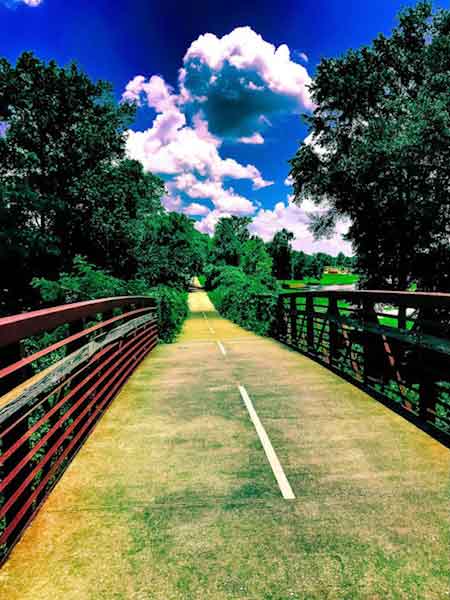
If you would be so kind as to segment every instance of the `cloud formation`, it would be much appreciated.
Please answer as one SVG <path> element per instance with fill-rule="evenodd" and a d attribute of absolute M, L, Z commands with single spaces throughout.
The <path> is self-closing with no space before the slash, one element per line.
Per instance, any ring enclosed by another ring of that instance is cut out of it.
<path fill-rule="evenodd" d="M 273 114 L 289 112 L 300 113 L 303 109 L 311 110 L 313 106 L 308 87 L 311 83 L 311 79 L 305 67 L 291 60 L 290 51 L 286 43 L 277 47 L 266 41 L 249 27 L 239 27 L 221 38 L 209 33 L 202 35 L 191 44 L 183 59 L 183 67 L 180 71 L 179 84 L 184 103 L 192 104 L 195 112 L 201 109 L 209 124 L 209 129 L 216 135 L 234 138 L 249 138 L 262 129 L 261 116 L 267 117 Z"/>
<path fill-rule="evenodd" d="M 319 209 L 309 200 L 304 200 L 300 206 L 293 203 L 293 196 L 289 195 L 286 203 L 278 201 L 273 210 L 260 209 L 254 218 L 249 228 L 251 232 L 259 236 L 266 241 L 270 241 L 278 230 L 285 228 L 294 233 L 296 239 L 293 242 L 293 248 L 311 253 L 324 252 L 334 255 L 342 251 L 350 256 L 352 252 L 351 245 L 341 237 L 348 231 L 349 222 L 342 222 L 338 223 L 334 236 L 329 239 L 315 240 L 313 235 L 309 230 L 310 214 L 325 209 Z"/>
<path fill-rule="evenodd" d="M 191 198 L 209 200 L 217 210 L 239 214 L 251 214 L 257 209 L 251 201 L 234 192 L 233 188 L 224 186 L 224 179 L 251 180 L 253 190 L 259 190 L 272 184 L 273 182 L 265 180 L 259 170 L 252 164 L 243 165 L 234 159 L 221 157 L 220 152 L 222 141 L 219 137 L 212 135 L 206 122 L 199 112 L 191 117 L 183 113 L 183 103 L 179 98 L 160 76 L 153 76 L 148 80 L 142 76 L 138 76 L 129 82 L 123 95 L 124 100 L 141 104 L 144 97 L 148 106 L 154 109 L 157 114 L 151 127 L 145 131 L 127 131 L 127 152 L 130 157 L 140 161 L 146 170 L 167 176 L 169 193 L 177 197 L 181 191 Z M 174 200 L 165 200 L 166 208 L 173 205 Z M 197 207 L 197 215 L 206 214 L 205 211 L 199 212 Z M 176 203 L 175 210 L 183 210 Z"/>
<path fill-rule="evenodd" d="M 138 74 L 127 85 L 123 95 L 124 100 L 151 107 L 156 113 L 151 127 L 144 131 L 128 131 L 127 136 L 127 150 L 130 157 L 140 161 L 146 170 L 162 175 L 166 181 L 167 194 L 163 201 L 165 207 L 197 218 L 196 227 L 204 233 L 212 234 L 219 218 L 233 215 L 252 215 L 255 219 L 250 229 L 267 241 L 284 226 L 298 236 L 294 246 L 305 247 L 305 242 L 310 250 L 337 248 L 348 251 L 348 246 L 338 234 L 336 239 L 316 242 L 308 229 L 310 218 L 308 210 L 315 207 L 293 205 L 291 195 L 286 202 L 278 202 L 272 210 L 261 208 L 257 199 L 245 197 L 234 189 L 229 180 L 249 180 L 255 192 L 274 183 L 265 179 L 257 167 L 251 164 L 242 164 L 235 159 L 222 156 L 223 140 L 244 144 L 262 145 L 265 141 L 262 132 L 272 125 L 271 119 L 278 113 L 296 113 L 313 108 L 308 88 L 311 80 L 305 67 L 291 60 L 289 48 L 285 45 L 277 47 L 267 42 L 249 27 L 240 27 L 221 38 L 209 33 L 201 36 L 191 44 L 184 57 L 176 89 L 168 85 L 160 75 L 154 75 L 148 78 Z M 284 184 L 293 185 L 289 177 Z"/>
<path fill-rule="evenodd" d="M 264 144 L 264 139 L 260 133 L 254 133 L 253 135 L 249 136 L 248 137 L 244 136 L 238 139 L 239 142 L 246 144 Z"/>
<path fill-rule="evenodd" d="M 13 9 L 14 9 L 21 5 L 26 5 L 30 7 L 37 7 L 43 3 L 43 0 L 0 0 L 2 4 L 8 8 Z"/>

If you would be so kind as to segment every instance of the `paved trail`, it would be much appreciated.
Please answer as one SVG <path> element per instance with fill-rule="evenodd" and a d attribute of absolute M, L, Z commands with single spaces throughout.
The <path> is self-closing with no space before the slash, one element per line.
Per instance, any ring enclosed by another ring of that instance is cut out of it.
<path fill-rule="evenodd" d="M 0 572 L 0 598 L 10 600 L 75 600 L 93 599 L 181 600 L 237 599 L 266 600 L 442 600 L 447 597 L 449 561 L 447 543 L 448 483 L 448 451 L 419 430 L 319 365 L 269 339 L 260 338 L 217 316 L 204 291 L 190 294 L 191 314 L 177 343 L 158 347 L 142 364 L 114 402 Z M 296 499 L 284 499 L 238 386 L 244 387 Z"/>

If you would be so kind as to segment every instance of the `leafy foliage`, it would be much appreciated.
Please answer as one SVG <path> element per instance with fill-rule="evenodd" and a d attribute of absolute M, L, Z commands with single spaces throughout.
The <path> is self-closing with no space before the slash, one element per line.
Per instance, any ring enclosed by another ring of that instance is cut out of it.
<path fill-rule="evenodd" d="M 313 143 L 304 144 L 291 162 L 296 202 L 308 197 L 319 203 L 326 203 L 332 208 L 315 223 L 316 233 L 326 235 L 340 217 L 350 218 L 351 224 L 348 236 L 358 256 L 358 267 L 366 286 L 405 289 L 415 280 L 422 289 L 450 290 L 450 243 L 449 232 L 450 212 L 450 105 L 448 91 L 450 84 L 450 11 L 444 9 L 433 14 L 431 2 L 419 2 L 415 8 L 408 8 L 399 14 L 399 23 L 390 37 L 379 35 L 370 46 L 350 51 L 338 58 L 321 60 L 311 90 L 317 109 L 309 119 Z"/>
<path fill-rule="evenodd" d="M 270 335 L 272 324 L 275 314 L 277 284 L 275 280 L 262 282 L 258 277 L 246 275 L 239 267 L 225 266 L 213 282 L 213 289 L 209 294 L 218 311 L 226 317 L 244 327 L 262 335 Z"/>
<path fill-rule="evenodd" d="M 34 278 L 32 285 L 39 290 L 44 301 L 54 303 L 67 303 L 106 297 L 130 295 L 143 295 L 151 297 L 156 300 L 158 308 L 160 338 L 164 341 L 172 341 L 181 328 L 182 323 L 187 315 L 187 295 L 186 291 L 163 285 L 150 288 L 144 279 L 137 279 L 126 281 L 117 278 L 87 262 L 84 257 L 76 256 L 73 263 L 73 270 L 68 273 L 63 272 L 57 280 L 48 280 L 44 278 Z M 38 340 L 34 338 L 29 342 L 30 348 L 35 350 L 47 346 L 58 338 L 56 333 L 43 335 L 48 336 Z"/>
<path fill-rule="evenodd" d="M 216 226 L 215 232 L 212 245 L 211 258 L 211 262 L 218 264 L 225 264 L 233 266 L 238 266 L 242 255 L 243 244 L 251 237 L 247 227 L 251 223 L 251 219 L 247 217 L 239 217 L 233 216 L 231 217 L 225 217 L 220 219 Z"/>
<path fill-rule="evenodd" d="M 202 271 L 207 252 L 207 243 L 205 237 L 194 229 L 193 222 L 184 215 L 176 213 L 164 213 L 157 218 L 151 217 L 142 221 L 141 226 L 141 237 L 136 246 L 136 261 L 138 265 L 137 272 L 150 286 L 166 282 L 186 290 L 193 276 Z"/>
<path fill-rule="evenodd" d="M 110 85 L 104 82 L 94 83 L 74 65 L 64 69 L 58 67 L 54 61 L 45 64 L 29 53 L 24 53 L 13 67 L 4 59 L 0 59 L 0 121 L 6 124 L 4 134 L 0 138 L 0 271 L 6 272 L 11 264 L 17 266 L 6 282 L 5 304 L 23 305 L 32 300 L 30 284 L 31 277 L 38 274 L 54 276 L 63 269 L 68 267 L 76 253 L 90 254 L 84 246 L 95 211 L 93 204 L 97 201 L 105 180 L 104 172 L 108 173 L 113 169 L 112 165 L 124 158 L 124 132 L 135 110 L 127 104 L 117 105 L 110 96 Z"/>
<path fill-rule="evenodd" d="M 242 251 L 239 265 L 246 274 L 250 276 L 256 276 L 258 275 L 263 278 L 272 272 L 273 261 L 265 244 L 260 238 L 253 236 L 242 244 Z"/>
<path fill-rule="evenodd" d="M 275 278 L 280 279 L 285 279 L 290 278 L 292 265 L 292 254 L 291 243 L 294 238 L 294 234 L 283 228 L 275 234 L 272 241 L 268 245 L 268 249 L 273 261 L 273 265 L 272 272 Z"/>
<path fill-rule="evenodd" d="M 166 342 L 170 342 L 174 340 L 176 336 L 180 331 L 184 321 L 187 316 L 188 312 L 187 292 L 184 290 L 180 290 L 170 286 L 159 285 L 149 290 L 148 295 L 152 297 L 157 301 L 159 324 L 159 336 L 162 341 Z"/>

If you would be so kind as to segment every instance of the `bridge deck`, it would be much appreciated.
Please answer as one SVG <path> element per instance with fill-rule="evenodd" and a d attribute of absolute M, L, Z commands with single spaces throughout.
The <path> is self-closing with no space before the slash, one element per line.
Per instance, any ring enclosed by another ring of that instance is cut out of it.
<path fill-rule="evenodd" d="M 443 599 L 448 593 L 447 515 L 448 511 L 448 451 L 421 431 L 322 367 L 275 342 L 247 332 L 217 316 L 203 291 L 190 296 L 192 312 L 177 343 L 161 346 L 145 360 L 112 405 L 0 572 L 0 597 L 10 600 L 71 599 L 112 599 L 197 600 L 218 599 L 286 600 Z M 283 499 L 236 385 L 245 385 L 297 498 Z M 216 341 L 223 343 L 225 357 Z"/>

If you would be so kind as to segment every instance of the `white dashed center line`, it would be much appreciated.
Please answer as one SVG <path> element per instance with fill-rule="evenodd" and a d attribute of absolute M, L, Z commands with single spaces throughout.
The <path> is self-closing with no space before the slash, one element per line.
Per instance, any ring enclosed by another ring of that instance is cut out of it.
<path fill-rule="evenodd" d="M 207 317 L 205 313 L 204 312 L 202 313 L 207 325 L 210 332 L 214 334 L 215 332 L 213 328 L 211 326 Z"/>
<path fill-rule="evenodd" d="M 220 350 L 224 357 L 225 355 L 226 357 L 226 353 L 227 354 L 225 349 L 223 345 L 220 341 L 217 341 L 217 344 Z"/>
<path fill-rule="evenodd" d="M 253 423 L 268 460 L 278 484 L 283 497 L 290 500 L 295 499 L 295 496 L 278 458 L 267 434 L 258 416 L 251 400 L 244 386 L 238 385 L 239 391 Z"/>

